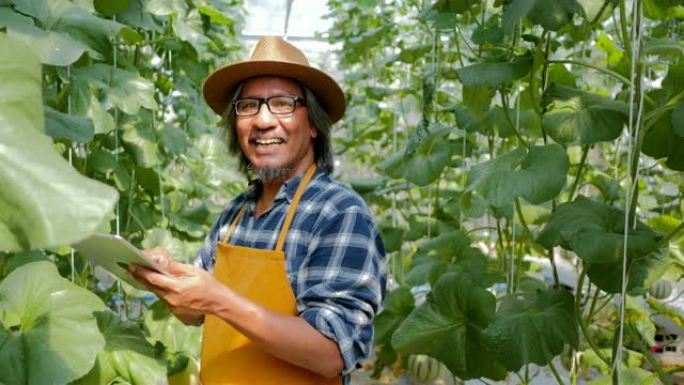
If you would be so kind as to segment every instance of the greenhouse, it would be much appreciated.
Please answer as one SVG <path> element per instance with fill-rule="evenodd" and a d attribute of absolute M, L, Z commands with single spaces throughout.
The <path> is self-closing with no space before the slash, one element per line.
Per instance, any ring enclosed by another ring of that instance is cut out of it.
<path fill-rule="evenodd" d="M 684 384 L 684 93 L 684 0 L 0 0 L 0 385 L 396 384 L 409 385 L 669 385 Z"/>

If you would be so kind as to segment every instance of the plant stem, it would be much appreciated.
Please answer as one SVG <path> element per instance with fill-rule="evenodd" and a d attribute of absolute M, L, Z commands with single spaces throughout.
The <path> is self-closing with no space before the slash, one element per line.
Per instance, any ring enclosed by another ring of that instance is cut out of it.
<path fill-rule="evenodd" d="M 639 349 L 656 373 L 660 379 L 663 384 L 668 385 L 672 385 L 671 377 L 666 373 L 664 371 L 662 367 L 653 356 L 649 350 L 648 346 L 643 340 L 641 336 L 632 324 L 628 324 L 625 330 L 630 337 L 636 342 Z"/>
<path fill-rule="evenodd" d="M 630 38 L 627 31 L 626 6 L 626 0 L 620 0 L 619 5 L 620 17 L 620 21 L 621 35 L 625 49 L 625 54 L 628 58 L 632 57 L 632 50 Z"/>
<path fill-rule="evenodd" d="M 588 264 L 584 264 L 578 280 L 575 297 L 575 313 L 577 321 L 583 336 L 591 348 L 595 353 L 604 363 L 610 367 L 611 363 L 603 353 L 596 345 L 589 334 L 587 325 L 582 316 L 581 303 L 583 283 L 587 273 L 588 268 Z"/>
<path fill-rule="evenodd" d="M 631 81 L 618 73 L 607 68 L 602 67 L 589 63 L 581 61 L 566 59 L 560 60 L 548 60 L 549 63 L 553 63 L 570 64 L 582 66 L 586 67 L 591 68 L 605 74 L 615 78 L 619 80 L 627 85 L 631 85 Z"/>
<path fill-rule="evenodd" d="M 610 2 L 611 4 L 612 0 L 605 0 L 602 6 L 599 10 L 598 12 L 590 22 L 590 24 L 594 24 L 598 21 L 609 4 Z"/>
<path fill-rule="evenodd" d="M 590 147 L 587 143 L 583 148 L 583 151 L 581 160 L 570 192 L 568 200 L 570 203 L 573 199 L 582 176 L 583 171 L 587 158 Z"/>
<path fill-rule="evenodd" d="M 551 361 L 548 364 L 549 367 L 557 381 L 558 381 L 559 385 L 564 385 L 564 383 L 561 378 L 559 373 Z"/>
<path fill-rule="evenodd" d="M 515 125 L 510 116 L 509 109 L 508 97 L 506 93 L 500 91 L 504 114 L 506 120 L 513 131 L 515 135 L 521 143 L 525 145 L 525 147 L 529 148 L 529 145 L 525 139 L 521 135 L 517 129 L 516 125 Z"/>

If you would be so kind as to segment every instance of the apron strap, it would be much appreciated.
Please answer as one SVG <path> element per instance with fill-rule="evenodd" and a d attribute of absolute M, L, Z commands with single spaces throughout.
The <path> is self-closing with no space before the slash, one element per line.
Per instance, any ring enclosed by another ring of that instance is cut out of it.
<path fill-rule="evenodd" d="M 300 183 L 297 189 L 292 201 L 286 217 L 281 229 L 280 235 L 275 250 L 276 252 L 282 251 L 288 231 L 297 209 L 300 199 L 313 176 L 316 170 L 316 163 L 314 162 L 309 168 Z"/>
<path fill-rule="evenodd" d="M 222 243 L 227 244 L 231 236 L 235 230 L 237 226 L 247 207 L 247 202 L 244 202 L 240 210 L 226 233 L 226 234 L 222 242 Z"/>
<path fill-rule="evenodd" d="M 296 191 L 284 222 L 282 226 L 278 241 L 276 246 L 275 251 L 282 251 L 287 234 L 302 195 L 317 168 L 315 161 L 307 171 L 300 183 Z M 227 244 L 230 238 L 234 232 L 246 209 L 248 204 L 245 202 L 236 216 L 223 239 L 222 243 Z"/>

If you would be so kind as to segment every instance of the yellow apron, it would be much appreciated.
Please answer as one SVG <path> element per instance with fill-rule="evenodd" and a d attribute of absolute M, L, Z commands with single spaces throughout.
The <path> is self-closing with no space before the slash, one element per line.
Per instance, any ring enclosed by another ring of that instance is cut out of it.
<path fill-rule="evenodd" d="M 227 243 L 245 211 L 245 203 L 229 228 L 223 241 L 217 244 L 216 257 L 213 274 L 224 284 L 233 290 L 258 304 L 276 312 L 297 316 L 296 300 L 288 279 L 283 248 L 287 233 L 302 195 L 316 169 L 315 163 L 308 170 L 300 182 L 284 221 L 275 250 L 265 250 L 231 245 Z M 327 379 L 311 371 L 288 363 L 258 348 L 246 337 L 226 322 L 213 315 L 205 315 L 200 377 L 203 385 L 267 385 L 271 384 L 324 385 L 341 384 L 341 377 Z"/>

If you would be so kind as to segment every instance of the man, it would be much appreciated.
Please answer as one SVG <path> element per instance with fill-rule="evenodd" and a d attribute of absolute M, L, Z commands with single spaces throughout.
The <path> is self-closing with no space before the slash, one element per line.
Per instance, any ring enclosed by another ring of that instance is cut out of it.
<path fill-rule="evenodd" d="M 214 225 L 203 248 L 198 253 L 197 267 L 178 263 L 163 249 L 146 250 L 147 254 L 166 266 L 173 276 L 166 276 L 138 266 L 131 268 L 131 273 L 160 297 L 177 317 L 187 324 L 204 324 L 201 377 L 203 384 L 348 384 L 349 373 L 371 354 L 373 317 L 379 310 L 385 292 L 386 272 L 382 243 L 367 207 L 358 195 L 331 177 L 333 167 L 330 140 L 330 126 L 344 115 L 345 97 L 335 81 L 323 72 L 311 67 L 302 52 L 280 38 L 267 37 L 260 40 L 249 60 L 228 65 L 211 74 L 204 84 L 204 97 L 214 111 L 224 116 L 227 141 L 231 151 L 240 157 L 243 170 L 257 179 L 246 192 L 233 199 Z"/>

